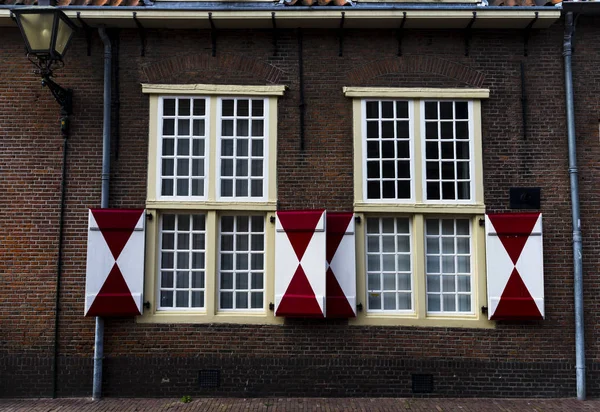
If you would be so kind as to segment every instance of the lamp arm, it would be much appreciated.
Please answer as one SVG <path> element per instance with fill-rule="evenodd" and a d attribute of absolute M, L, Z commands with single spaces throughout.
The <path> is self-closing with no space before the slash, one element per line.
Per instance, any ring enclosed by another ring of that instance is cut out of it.
<path fill-rule="evenodd" d="M 61 115 L 66 116 L 72 114 L 72 90 L 64 88 L 52 80 L 49 75 L 45 74 L 42 77 L 42 86 L 48 87 L 56 101 L 58 102 L 61 107 Z"/>

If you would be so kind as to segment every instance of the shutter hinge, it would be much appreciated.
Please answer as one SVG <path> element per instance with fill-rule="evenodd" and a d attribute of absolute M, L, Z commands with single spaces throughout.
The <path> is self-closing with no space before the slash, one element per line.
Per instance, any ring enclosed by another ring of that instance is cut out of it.
<path fill-rule="evenodd" d="M 484 227 L 485 225 L 485 220 L 483 219 L 479 219 L 479 225 L 480 227 Z"/>
<path fill-rule="evenodd" d="M 482 306 L 481 309 L 482 314 L 487 314 L 488 312 L 488 307 L 486 306 Z"/>

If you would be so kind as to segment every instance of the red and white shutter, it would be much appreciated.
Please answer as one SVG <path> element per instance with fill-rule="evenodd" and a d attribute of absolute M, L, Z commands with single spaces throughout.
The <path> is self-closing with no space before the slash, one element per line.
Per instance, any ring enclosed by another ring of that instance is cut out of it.
<path fill-rule="evenodd" d="M 347 318 L 356 316 L 356 281 L 354 219 L 353 213 L 339 213 L 333 212 L 326 215 L 326 257 L 327 261 L 326 284 L 326 312 L 328 318 Z"/>
<path fill-rule="evenodd" d="M 142 314 L 144 264 L 145 218 L 144 210 L 116 209 L 89 209 L 89 216 L 85 303 L 85 316 L 133 316 Z"/>
<path fill-rule="evenodd" d="M 325 218 L 326 212 L 322 210 L 311 210 L 307 211 L 277 211 L 275 243 L 275 316 L 304 317 L 325 317 L 326 273 Z"/>
<path fill-rule="evenodd" d="M 494 320 L 527 320 L 544 318 L 544 291 L 543 268 L 542 227 L 542 213 L 507 213 L 505 214 L 486 214 L 486 248 L 489 319 Z"/>

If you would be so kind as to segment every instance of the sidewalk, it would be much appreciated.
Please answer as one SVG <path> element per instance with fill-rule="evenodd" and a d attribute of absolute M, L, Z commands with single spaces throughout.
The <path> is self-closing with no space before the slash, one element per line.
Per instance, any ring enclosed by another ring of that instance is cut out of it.
<path fill-rule="evenodd" d="M 600 411 L 600 400 L 579 401 L 572 399 L 459 399 L 433 398 L 424 399 L 404 398 L 254 398 L 250 399 L 234 398 L 197 398 L 185 403 L 180 399 L 108 398 L 95 402 L 88 398 L 63 398 L 61 399 L 0 399 L 0 411 L 5 412 L 21 411 L 34 412 L 84 412 L 107 411 L 123 412 L 166 411 L 172 412 L 185 411 L 245 411 L 350 411 L 373 412 L 391 411 L 432 412 L 458 411 L 463 412 L 555 412 Z"/>

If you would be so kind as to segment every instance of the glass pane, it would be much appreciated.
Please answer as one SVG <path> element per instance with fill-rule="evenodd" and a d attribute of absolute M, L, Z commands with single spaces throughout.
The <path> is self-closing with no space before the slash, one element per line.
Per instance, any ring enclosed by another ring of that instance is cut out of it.
<path fill-rule="evenodd" d="M 251 269 L 254 270 L 262 270 L 263 268 L 263 255 L 261 254 L 252 254 L 251 257 Z"/>
<path fill-rule="evenodd" d="M 263 141 L 261 140 L 253 139 L 252 142 L 252 156 L 256 157 L 259 156 L 263 156 Z"/>
<path fill-rule="evenodd" d="M 177 268 L 180 269 L 188 269 L 189 267 L 189 256 L 188 252 L 178 252 L 177 255 Z"/>
<path fill-rule="evenodd" d="M 391 254 L 385 254 L 387 255 L 382 255 L 383 266 L 383 270 L 386 271 L 395 271 L 395 255 Z"/>
<path fill-rule="evenodd" d="M 236 218 L 237 222 L 237 231 L 240 232 L 248 232 L 249 230 L 249 217 L 247 216 L 239 216 Z"/>
<path fill-rule="evenodd" d="M 246 159 L 237 159 L 236 162 L 236 176 L 244 177 L 248 176 L 248 160 Z"/>
<path fill-rule="evenodd" d="M 192 269 L 204 269 L 205 254 L 202 252 L 196 252 L 192 253 Z"/>
<path fill-rule="evenodd" d="M 175 99 L 164 99 L 163 102 L 163 115 L 168 116 L 174 116 L 175 114 Z"/>
<path fill-rule="evenodd" d="M 445 235 L 453 235 L 454 233 L 454 220 L 446 219 L 441 221 L 442 223 L 442 234 Z"/>
<path fill-rule="evenodd" d="M 246 119 L 238 119 L 237 122 L 237 128 L 236 135 L 239 136 L 248 136 L 249 134 L 249 121 Z"/>
<path fill-rule="evenodd" d="M 261 273 L 252 273 L 251 276 L 251 289 L 262 289 L 263 287 L 263 274 Z"/>
<path fill-rule="evenodd" d="M 233 255 L 231 254 L 221 254 L 221 269 L 224 270 L 233 270 Z"/>
<path fill-rule="evenodd" d="M 252 116 L 263 116 L 264 112 L 264 101 L 262 100 L 252 100 Z"/>
<path fill-rule="evenodd" d="M 393 118 L 394 116 L 394 107 L 393 102 L 387 101 L 382 101 L 381 104 L 382 114 L 382 118 Z"/>
<path fill-rule="evenodd" d="M 437 103 L 438 102 L 425 102 L 425 118 L 428 119 L 438 119 Z"/>
<path fill-rule="evenodd" d="M 409 274 L 398 274 L 397 277 L 398 281 L 398 285 L 397 289 L 400 290 L 411 290 L 411 279 Z"/>
<path fill-rule="evenodd" d="M 370 101 L 366 102 L 366 117 L 369 118 L 378 118 L 379 116 L 379 102 L 375 101 Z"/>
<path fill-rule="evenodd" d="M 459 307 L 458 310 L 462 312 L 470 312 L 471 310 L 471 296 L 469 295 L 459 295 L 458 298 L 459 303 Z"/>
<path fill-rule="evenodd" d="M 233 307 L 233 292 L 221 292 L 220 295 L 220 308 L 223 309 L 232 309 Z"/>
<path fill-rule="evenodd" d="M 204 174 L 204 160 L 202 159 L 193 159 L 192 162 L 192 176 L 203 176 Z"/>
<path fill-rule="evenodd" d="M 397 101 L 396 104 L 396 117 L 401 118 L 408 118 L 408 102 L 406 101 Z"/>
<path fill-rule="evenodd" d="M 455 292 L 455 277 L 453 276 L 442 276 L 442 288 L 443 292 Z"/>
<path fill-rule="evenodd" d="M 379 246 L 379 237 L 373 236 L 368 236 L 367 239 L 367 251 L 370 252 L 378 252 L 380 251 Z"/>
<path fill-rule="evenodd" d="M 395 252 L 395 240 L 393 236 L 382 236 L 382 246 L 383 252 Z"/>
<path fill-rule="evenodd" d="M 177 272 L 176 277 L 176 288 L 188 288 L 189 286 L 189 273 L 187 272 Z"/>
<path fill-rule="evenodd" d="M 456 239 L 457 245 L 457 253 L 462 254 L 469 254 L 470 252 L 470 239 L 465 237 L 460 237 Z"/>
<path fill-rule="evenodd" d="M 366 138 L 369 139 L 375 139 L 379 137 L 379 123 L 376 121 L 367 121 L 366 132 Z M 368 157 L 374 157 L 370 155 L 369 155 Z M 370 153 L 373 154 L 373 152 Z M 371 143 L 373 142 L 368 142 Z"/>
<path fill-rule="evenodd" d="M 452 119 L 453 117 L 453 102 L 440 102 L 440 118 L 443 119 Z"/>
<path fill-rule="evenodd" d="M 435 160 L 439 159 L 438 142 L 426 142 L 426 159 L 431 160 Z"/>
<path fill-rule="evenodd" d="M 465 219 L 457 219 L 456 222 L 457 235 L 468 235 L 470 234 L 469 225 L 469 220 Z"/>
<path fill-rule="evenodd" d="M 379 220 L 377 219 L 371 218 L 367 218 L 367 233 L 378 233 L 379 231 Z"/>
<path fill-rule="evenodd" d="M 260 137 L 264 136 L 264 121 L 262 120 L 254 120 L 256 119 L 252 120 L 252 136 L 255 137 Z"/>
<path fill-rule="evenodd" d="M 192 275 L 192 288 L 204 288 L 205 284 L 205 279 L 204 272 L 193 272 Z"/>
<path fill-rule="evenodd" d="M 251 250 L 256 251 L 263 251 L 264 249 L 264 235 L 254 235 L 254 233 L 251 237 Z"/>
<path fill-rule="evenodd" d="M 260 160 L 252 160 L 251 163 L 251 176 L 255 177 L 259 177 L 263 176 L 263 161 L 259 159 Z"/>
<path fill-rule="evenodd" d="M 251 308 L 255 309 L 259 309 L 263 307 L 263 293 L 261 292 L 252 292 L 251 295 Z"/>
<path fill-rule="evenodd" d="M 262 197 L 263 195 L 263 184 L 262 180 L 252 180 L 251 183 L 251 194 L 249 194 L 253 197 Z"/>
<path fill-rule="evenodd" d="M 192 302 L 191 307 L 203 307 L 204 305 L 204 292 L 202 291 L 192 291 Z"/>
<path fill-rule="evenodd" d="M 187 159 L 178 159 L 177 162 L 177 176 L 188 176 L 189 174 L 189 160 Z"/>
<path fill-rule="evenodd" d="M 406 199 L 410 198 L 411 194 L 410 180 L 405 180 L 407 181 L 397 181 L 398 195 L 396 196 L 400 199 Z"/>
<path fill-rule="evenodd" d="M 404 233 L 408 234 L 409 232 L 409 219 L 405 218 L 397 218 L 396 221 L 397 229 L 398 233 Z"/>
<path fill-rule="evenodd" d="M 164 138 L 162 142 L 162 155 L 165 156 L 170 156 L 174 155 L 174 152 L 175 140 L 171 138 Z"/>
<path fill-rule="evenodd" d="M 470 284 L 470 276 L 458 276 L 457 278 L 458 288 L 458 292 L 470 292 L 471 289 Z"/>
<path fill-rule="evenodd" d="M 454 133 L 453 122 L 440 122 L 440 135 L 442 139 L 453 139 L 454 135 Z"/>
<path fill-rule="evenodd" d="M 440 282 L 440 276 L 438 275 L 427 275 L 427 292 L 439 292 L 441 291 Z"/>
<path fill-rule="evenodd" d="M 174 277 L 172 272 L 163 272 L 165 271 L 161 272 L 161 282 L 160 287 L 163 288 L 172 288 L 174 284 L 173 280 Z"/>
<path fill-rule="evenodd" d="M 427 310 L 433 312 L 438 312 L 441 310 L 440 301 L 440 295 L 428 295 L 427 298 Z"/>
<path fill-rule="evenodd" d="M 179 119 L 178 122 L 178 129 L 177 131 L 179 136 L 186 136 L 190 135 L 190 121 L 187 119 Z"/>
<path fill-rule="evenodd" d="M 223 99 L 222 102 L 222 115 L 225 116 L 233 116 L 234 114 L 234 100 L 232 99 Z"/>
<path fill-rule="evenodd" d="M 455 102 L 455 118 L 458 119 L 468 119 L 468 102 Z"/>
<path fill-rule="evenodd" d="M 204 230 L 205 226 L 205 216 L 203 215 L 193 215 L 192 218 L 192 226 L 193 230 Z"/>
<path fill-rule="evenodd" d="M 236 238 L 236 250 L 241 251 L 245 251 L 249 250 L 249 242 L 248 235 L 237 235 Z"/>
<path fill-rule="evenodd" d="M 442 256 L 442 273 L 455 273 L 455 263 L 454 256 Z"/>
<path fill-rule="evenodd" d="M 381 308 L 381 299 L 379 294 L 369 294 L 368 299 L 368 305 L 369 309 L 376 310 L 380 310 Z"/>
<path fill-rule="evenodd" d="M 456 311 L 456 304 L 455 295 L 443 295 L 443 305 L 444 311 Z"/>
<path fill-rule="evenodd" d="M 410 250 L 410 237 L 408 236 L 398 236 L 397 239 L 397 251 L 400 252 L 409 252 Z"/>
<path fill-rule="evenodd" d="M 174 174 L 174 160 L 172 159 L 163 159 L 162 162 L 162 176 L 173 176 Z"/>
<path fill-rule="evenodd" d="M 455 123 L 456 127 L 456 133 L 455 135 L 456 139 L 468 139 L 469 135 L 468 122 L 460 122 L 458 121 Z"/>
<path fill-rule="evenodd" d="M 233 176 L 233 160 L 231 159 L 222 159 L 221 164 L 221 175 L 224 176 Z"/>
<path fill-rule="evenodd" d="M 179 230 L 184 230 L 186 231 L 190 229 L 190 215 L 178 215 L 178 220 L 177 224 Z"/>
<path fill-rule="evenodd" d="M 220 288 L 223 289 L 233 289 L 233 274 L 231 273 L 221 273 L 221 279 Z"/>
<path fill-rule="evenodd" d="M 196 116 L 201 116 L 205 114 L 205 100 L 203 99 L 194 99 L 193 102 L 193 108 L 194 106 L 193 114 Z"/>
<path fill-rule="evenodd" d="M 456 158 L 459 159 L 470 159 L 469 144 L 468 142 L 456 142 Z"/>
<path fill-rule="evenodd" d="M 236 289 L 248 289 L 249 284 L 248 283 L 248 273 L 236 273 Z"/>
<path fill-rule="evenodd" d="M 236 269 L 248 270 L 248 255 L 246 254 L 237 254 L 236 257 Z"/>
<path fill-rule="evenodd" d="M 178 249 L 189 249 L 190 245 L 190 237 L 188 233 L 179 233 L 177 236 L 177 243 Z"/>
<path fill-rule="evenodd" d="M 382 174 L 383 178 L 395 178 L 396 176 L 395 163 L 394 161 L 384 161 L 380 163 L 382 164 Z"/>
<path fill-rule="evenodd" d="M 399 121 L 397 122 L 396 123 L 396 138 L 403 139 L 407 139 L 410 137 L 409 128 L 409 122 L 407 121 Z M 402 142 L 407 144 L 408 147 L 408 142 Z"/>
<path fill-rule="evenodd" d="M 172 252 L 162 252 L 161 255 L 161 268 L 167 269 L 174 268 L 174 253 Z"/>
<path fill-rule="evenodd" d="M 396 308 L 396 294 L 394 293 L 383 293 L 384 303 L 384 309 L 389 310 L 395 310 Z"/>
<path fill-rule="evenodd" d="M 380 290 L 381 287 L 380 282 L 380 275 L 378 274 L 368 274 L 368 283 L 367 287 L 369 291 L 373 291 Z"/>
<path fill-rule="evenodd" d="M 447 254 L 451 254 L 455 253 L 454 246 L 454 238 L 452 237 L 443 237 L 442 240 L 442 253 Z"/>
<path fill-rule="evenodd" d="M 222 234 L 221 237 L 221 250 L 224 251 L 232 251 L 234 250 L 233 245 L 233 239 L 234 239 L 233 235 L 228 235 Z"/>
<path fill-rule="evenodd" d="M 374 255 L 371 254 L 367 255 L 367 270 L 370 271 L 377 271 L 381 270 L 380 267 L 380 256 L 378 255 Z"/>
<path fill-rule="evenodd" d="M 386 290 L 395 290 L 396 288 L 396 275 L 394 274 L 383 274 L 383 289 Z"/>
<path fill-rule="evenodd" d="M 176 291 L 176 307 L 188 307 L 189 305 L 189 292 L 187 291 Z"/>
<path fill-rule="evenodd" d="M 439 239 L 437 238 L 432 238 L 428 237 L 426 240 L 426 253 L 429 254 L 436 254 L 440 253 L 439 244 Z"/>
<path fill-rule="evenodd" d="M 161 307 L 173 307 L 173 292 L 171 291 L 161 291 L 160 296 L 161 294 L 161 301 L 160 303 Z"/>
<path fill-rule="evenodd" d="M 174 119 L 163 119 L 163 135 L 173 136 L 175 133 L 175 123 Z"/>
<path fill-rule="evenodd" d="M 403 271 L 407 272 L 410 271 L 410 255 L 406 254 L 398 254 L 397 257 L 398 266 L 397 270 L 399 271 Z"/>
<path fill-rule="evenodd" d="M 411 308 L 411 297 L 410 293 L 398 293 L 398 310 L 410 310 Z"/>
<path fill-rule="evenodd" d="M 248 196 L 248 181 L 246 180 L 236 180 L 236 193 L 235 195 L 240 197 L 244 197 Z"/>
<path fill-rule="evenodd" d="M 190 111 L 191 105 L 190 99 L 181 99 L 181 97 L 178 101 L 178 115 L 181 116 L 188 116 L 190 115 Z"/>
<path fill-rule="evenodd" d="M 394 134 L 394 126 L 395 126 L 393 121 L 382 121 L 381 124 L 382 128 L 381 129 L 381 137 L 384 139 L 392 139 L 395 137 Z M 393 155 L 393 147 L 391 150 L 391 154 Z"/>
<path fill-rule="evenodd" d="M 240 292 L 236 293 L 236 308 L 241 309 L 249 308 L 248 307 L 248 293 L 238 293 Z"/>
<path fill-rule="evenodd" d="M 426 268 L 427 273 L 440 273 L 440 262 L 439 257 L 435 256 L 427 256 L 426 261 L 427 270 Z"/>
<path fill-rule="evenodd" d="M 174 249 L 174 234 L 172 233 L 163 233 L 162 235 L 162 239 L 161 248 L 164 249 Z"/>
<path fill-rule="evenodd" d="M 241 99 L 237 101 L 237 116 L 248 116 L 249 114 L 249 100 L 243 100 Z"/>
<path fill-rule="evenodd" d="M 425 131 L 426 139 L 438 139 L 438 123 L 432 122 L 426 122 L 425 127 Z"/>
<path fill-rule="evenodd" d="M 262 232 L 264 229 L 264 217 L 260 216 L 253 216 L 249 219 L 251 219 L 251 230 L 255 232 Z"/>
<path fill-rule="evenodd" d="M 429 235 L 438 235 L 439 233 L 439 220 L 435 219 L 428 219 L 426 222 L 426 234 Z"/>
<path fill-rule="evenodd" d="M 222 136 L 232 136 L 234 135 L 233 128 L 233 120 L 223 120 L 222 123 L 222 133 L 221 131 Z"/>
<path fill-rule="evenodd" d="M 233 182 L 230 180 L 222 180 L 221 183 L 221 196 L 227 197 L 231 197 L 233 194 Z"/>
<path fill-rule="evenodd" d="M 439 184 L 436 182 L 428 182 L 426 187 L 427 193 L 427 199 L 430 200 L 439 200 L 440 198 L 440 191 Z"/>
<path fill-rule="evenodd" d="M 175 228 L 175 215 L 169 214 L 164 214 L 162 218 L 162 226 L 163 230 L 174 230 Z"/>
<path fill-rule="evenodd" d="M 233 152 L 234 142 L 232 139 L 222 139 L 221 142 L 221 156 L 233 156 Z"/>
<path fill-rule="evenodd" d="M 458 256 L 457 259 L 457 273 L 470 273 L 470 257 L 468 256 Z"/>

